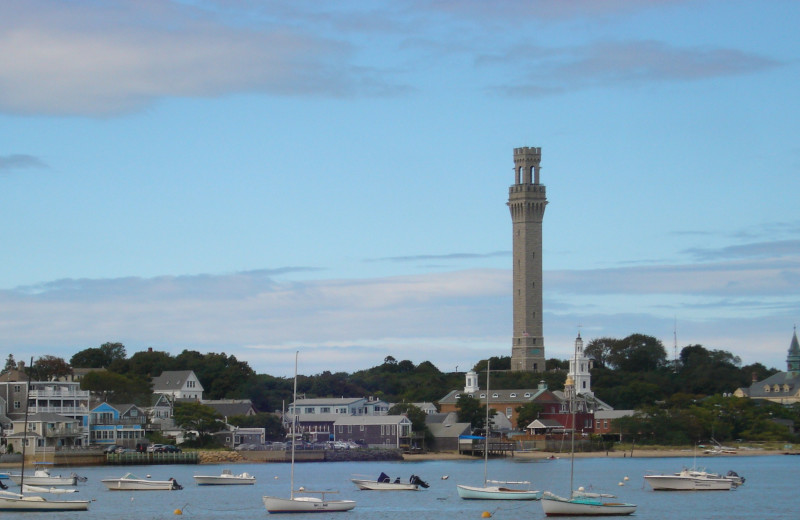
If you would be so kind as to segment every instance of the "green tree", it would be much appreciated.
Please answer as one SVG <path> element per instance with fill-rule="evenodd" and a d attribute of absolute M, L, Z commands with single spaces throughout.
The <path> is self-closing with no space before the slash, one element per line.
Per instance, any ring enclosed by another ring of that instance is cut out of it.
<path fill-rule="evenodd" d="M 45 355 L 37 359 L 32 366 L 34 377 L 40 380 L 47 381 L 67 376 L 72 374 L 72 369 L 68 363 L 62 358 L 49 355 Z"/>
<path fill-rule="evenodd" d="M 96 348 L 89 348 L 78 352 L 71 357 L 70 363 L 73 367 L 86 368 L 107 368 L 111 366 L 113 362 L 127 359 L 126 349 L 122 343 L 115 343 L 107 342 Z"/>
<path fill-rule="evenodd" d="M 651 336 L 640 334 L 633 334 L 623 339 L 616 341 L 611 345 L 611 350 L 607 358 L 607 364 L 613 368 L 629 372 L 639 372 L 656 370 L 665 366 L 667 361 L 667 354 L 661 341 Z"/>
<path fill-rule="evenodd" d="M 433 441 L 433 435 L 430 431 L 426 423 L 426 415 L 424 411 L 418 407 L 410 403 L 398 403 L 389 408 L 388 415 L 405 415 L 412 423 L 412 433 L 415 437 L 420 436 L 425 439 L 426 444 Z"/>
<path fill-rule="evenodd" d="M 81 389 L 90 391 L 100 396 L 102 400 L 111 403 L 132 403 L 144 406 L 148 405 L 152 394 L 152 385 L 149 378 L 134 374 L 123 375 L 105 370 L 96 370 L 88 373 L 81 379 Z"/>
<path fill-rule="evenodd" d="M 9 353 L 5 363 L 5 365 L 1 373 L 4 374 L 12 370 L 16 369 L 17 365 L 15 360 L 13 354 Z"/>
<path fill-rule="evenodd" d="M 211 433 L 221 430 L 225 425 L 219 420 L 223 418 L 213 408 L 194 401 L 192 402 L 176 402 L 174 409 L 174 419 L 176 424 L 183 429 L 197 431 L 202 440 Z"/>
<path fill-rule="evenodd" d="M 486 421 L 486 406 L 481 404 L 479 400 L 466 394 L 462 394 L 458 399 L 456 404 L 456 408 L 459 422 L 469 422 L 473 429 L 484 429 Z M 489 413 L 490 418 L 494 416 L 496 411 L 491 409 Z"/>
<path fill-rule="evenodd" d="M 531 401 L 516 408 L 517 415 L 516 424 L 517 428 L 521 430 L 526 428 L 529 424 L 538 418 L 543 409 L 542 405 L 532 401 Z"/>

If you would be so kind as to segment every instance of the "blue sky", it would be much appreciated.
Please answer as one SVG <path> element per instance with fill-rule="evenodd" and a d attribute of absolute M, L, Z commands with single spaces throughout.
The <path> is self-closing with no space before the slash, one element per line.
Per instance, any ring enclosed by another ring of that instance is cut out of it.
<path fill-rule="evenodd" d="M 290 375 L 294 350 L 301 350 L 301 371 L 355 370 L 380 364 L 385 357 L 433 362 L 443 370 L 465 369 L 488 355 L 511 355 L 511 220 L 506 206 L 515 146 L 542 146 L 542 179 L 550 200 L 544 222 L 545 356 L 567 359 L 579 326 L 584 339 L 644 333 L 661 339 L 672 356 L 675 330 L 679 348 L 691 344 L 731 351 L 747 362 L 783 368 L 793 328 L 800 315 L 800 188 L 799 3 L 795 1 L 631 0 L 521 1 L 437 0 L 311 1 L 4 1 L 0 5 L 0 345 L 18 359 L 49 354 L 65 357 L 108 341 L 122 341 L 130 354 L 151 347 L 176 354 L 185 349 L 233 354 L 263 373 Z"/>

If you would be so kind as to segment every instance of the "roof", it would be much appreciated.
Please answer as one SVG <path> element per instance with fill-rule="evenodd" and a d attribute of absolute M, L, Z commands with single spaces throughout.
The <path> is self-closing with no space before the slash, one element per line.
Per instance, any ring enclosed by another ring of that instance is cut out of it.
<path fill-rule="evenodd" d="M 549 391 L 547 388 L 537 388 L 533 389 L 506 389 L 490 390 L 489 397 L 490 405 L 492 402 L 507 403 L 518 403 L 523 404 L 533 400 Z M 483 400 L 486 400 L 486 390 L 481 390 L 470 393 L 459 390 L 454 390 L 438 401 L 441 404 L 454 404 L 458 401 L 456 396 L 467 395 Z"/>
<path fill-rule="evenodd" d="M 391 424 L 412 423 L 406 416 L 402 415 L 369 416 L 368 415 L 354 416 L 339 414 L 335 422 L 336 425 L 372 425 Z"/>
<path fill-rule="evenodd" d="M 594 412 L 594 416 L 595 420 L 615 419 L 623 417 L 633 416 L 636 410 L 598 410 Z"/>
<path fill-rule="evenodd" d="M 183 388 L 186 381 L 192 376 L 196 379 L 193 370 L 184 370 L 182 371 L 165 371 L 160 375 L 153 378 L 153 391 L 157 392 L 161 390 L 179 390 Z M 200 387 L 194 390 L 203 391 L 202 385 Z"/>
<path fill-rule="evenodd" d="M 75 423 L 79 422 L 79 420 L 68 417 L 54 413 L 48 412 L 38 412 L 31 415 L 27 419 L 29 423 L 34 422 L 46 422 Z M 18 420 L 13 422 L 23 422 L 23 418 Z"/>
<path fill-rule="evenodd" d="M 550 429 L 553 428 L 558 429 L 562 429 L 565 427 L 560 423 L 553 419 L 537 419 L 532 422 L 526 426 L 526 429 L 537 429 L 546 428 Z"/>
<path fill-rule="evenodd" d="M 776 398 L 793 396 L 800 391 L 800 372 L 795 371 L 789 372 L 779 372 L 772 375 L 764 380 L 753 383 L 749 388 L 747 394 L 753 398 Z M 773 390 L 774 384 L 780 387 L 778 393 Z M 769 385 L 772 389 L 767 393 L 764 388 Z"/>
<path fill-rule="evenodd" d="M 351 398 L 335 398 L 332 397 L 328 398 L 319 398 L 297 399 L 294 404 L 298 406 L 307 406 L 334 405 L 340 405 L 338 406 L 353 404 L 362 401 L 366 401 L 366 398 L 361 397 Z"/>
<path fill-rule="evenodd" d="M 326 413 L 314 414 L 301 414 L 303 413 L 297 415 L 298 419 L 298 422 L 302 423 L 315 422 L 329 422 L 333 423 L 338 419 L 343 417 L 347 417 L 349 415 L 343 414 Z M 287 415 L 287 420 L 291 421 L 291 415 Z"/>
<path fill-rule="evenodd" d="M 211 407 L 218 413 L 224 416 L 229 417 L 240 415 L 246 415 L 251 412 L 255 413 L 255 410 L 250 399 L 244 400 L 207 400 L 202 402 L 203 405 Z"/>
<path fill-rule="evenodd" d="M 461 435 L 469 434 L 471 430 L 471 423 L 436 423 L 434 424 L 428 424 L 428 428 L 435 438 L 457 438 Z"/>

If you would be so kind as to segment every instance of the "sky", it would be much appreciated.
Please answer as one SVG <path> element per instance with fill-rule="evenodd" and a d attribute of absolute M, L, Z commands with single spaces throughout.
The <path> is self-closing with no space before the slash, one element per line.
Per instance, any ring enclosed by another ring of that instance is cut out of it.
<path fill-rule="evenodd" d="M 567 360 L 579 331 L 584 340 L 641 333 L 660 338 L 671 357 L 687 344 L 725 350 L 749 362 L 782 369 L 800 309 L 800 2 L 792 0 L 576 0 L 572 1 L 388 0 L 321 2 L 314 0 L 101 0 L 0 0 L 0 355 L 23 360 L 48 354 L 64 358 L 107 342 L 122 342 L 129 355 L 150 348 L 177 355 L 185 349 L 234 355 L 260 373 L 290 376 L 297 350 L 302 374 L 365 369 L 382 363 L 385 357 L 432 362 L 443 371 L 467 370 L 482 358 L 511 355 L 511 218 L 506 204 L 513 177 L 513 148 L 542 147 L 542 179 L 548 199 L 543 238 L 545 356 Z"/>

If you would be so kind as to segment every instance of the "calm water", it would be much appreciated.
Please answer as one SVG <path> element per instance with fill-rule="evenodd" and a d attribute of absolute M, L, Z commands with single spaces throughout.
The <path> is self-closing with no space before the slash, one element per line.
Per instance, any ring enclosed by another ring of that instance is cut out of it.
<path fill-rule="evenodd" d="M 80 475 L 88 477 L 88 481 L 79 485 L 80 493 L 65 496 L 94 500 L 88 512 L 64 513 L 3 513 L 4 517 L 84 519 L 189 519 L 240 520 L 258 518 L 283 518 L 287 515 L 268 515 L 260 499 L 265 494 L 288 496 L 290 467 L 286 464 L 240 464 L 236 465 L 187 465 L 73 468 Z M 575 486 L 617 494 L 622 500 L 638 504 L 637 519 L 690 519 L 761 520 L 797 517 L 797 480 L 800 456 L 741 456 L 699 459 L 707 470 L 724 473 L 732 469 L 747 479 L 745 485 L 733 491 L 701 492 L 652 492 L 641 477 L 649 471 L 673 472 L 693 465 L 693 458 L 613 458 L 575 459 Z M 456 518 L 479 520 L 483 511 L 490 511 L 496 520 L 518 520 L 524 518 L 545 518 L 538 502 L 465 501 L 458 498 L 455 487 L 457 483 L 480 484 L 483 478 L 483 461 L 428 461 L 424 462 L 314 463 L 296 464 L 295 483 L 308 489 L 339 490 L 339 498 L 355 499 L 359 505 L 352 511 L 333 516 L 342 520 L 376 519 L 405 520 Z M 547 462 L 524 462 L 512 459 L 489 461 L 489 479 L 530 480 L 535 488 L 568 494 L 570 465 L 566 458 Z M 406 481 L 413 472 L 432 484 L 429 489 L 416 492 L 386 492 L 358 491 L 348 479 L 364 475 L 375 479 L 381 471 Z M 156 479 L 176 478 L 185 488 L 180 491 L 123 492 L 106 490 L 99 479 L 122 476 L 127 471 Z M 259 479 L 255 486 L 198 487 L 192 478 L 194 474 L 219 474 L 225 466 L 237 473 L 247 471 Z M 630 477 L 623 487 L 619 486 L 625 476 Z M 177 509 L 184 511 L 182 516 L 174 515 Z"/>

